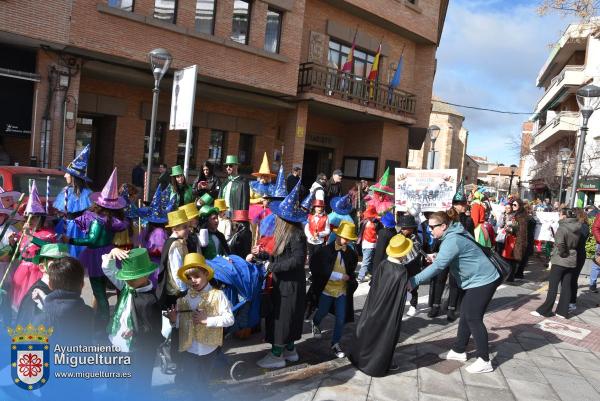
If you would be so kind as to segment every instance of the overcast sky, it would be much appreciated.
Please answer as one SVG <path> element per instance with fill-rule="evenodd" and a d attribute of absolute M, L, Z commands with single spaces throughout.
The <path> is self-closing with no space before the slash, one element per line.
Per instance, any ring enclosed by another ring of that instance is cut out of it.
<path fill-rule="evenodd" d="M 535 11 L 537 0 L 451 0 L 439 48 L 437 53 L 438 67 L 434 84 L 434 94 L 448 102 L 465 105 L 519 112 L 532 112 L 543 91 L 535 86 L 536 78 L 550 51 L 550 46 L 558 40 L 570 21 L 558 15 L 540 17 Z M 518 164 L 518 155 L 508 143 L 511 136 L 520 135 L 522 123 L 531 115 L 507 115 L 460 108 L 456 108 L 465 118 L 464 125 L 469 131 L 467 154 L 486 157 L 493 162 L 501 162 L 507 165 Z"/>

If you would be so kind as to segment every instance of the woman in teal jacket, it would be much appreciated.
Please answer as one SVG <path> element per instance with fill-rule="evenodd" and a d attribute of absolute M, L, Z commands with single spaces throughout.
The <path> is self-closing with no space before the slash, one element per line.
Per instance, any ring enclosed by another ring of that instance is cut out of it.
<path fill-rule="evenodd" d="M 435 212 L 428 218 L 433 237 L 442 240 L 440 248 L 431 265 L 409 280 L 409 287 L 414 288 L 442 272 L 447 266 L 459 285 L 464 291 L 456 342 L 447 355 L 447 359 L 466 361 L 467 357 L 465 350 L 471 335 L 473 335 L 477 350 L 476 354 L 477 360 L 465 369 L 470 373 L 485 373 L 493 370 L 489 356 L 487 330 L 483 322 L 483 317 L 486 310 L 500 281 L 500 276 L 496 269 L 470 235 L 458 221 L 458 215 L 451 209 L 447 212 Z"/>

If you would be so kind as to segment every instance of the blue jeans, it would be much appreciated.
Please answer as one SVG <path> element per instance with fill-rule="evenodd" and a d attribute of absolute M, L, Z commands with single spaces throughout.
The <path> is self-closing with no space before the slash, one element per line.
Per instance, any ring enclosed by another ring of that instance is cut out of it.
<path fill-rule="evenodd" d="M 592 258 L 592 262 L 590 275 L 589 279 L 590 281 L 590 285 L 595 285 L 597 282 L 597 280 L 600 275 L 600 266 L 597 265 Z M 599 243 L 596 247 L 596 254 L 600 254 L 600 245 Z"/>
<path fill-rule="evenodd" d="M 345 322 L 346 306 L 346 295 L 342 295 L 336 298 L 330 296 L 322 293 L 319 300 L 318 308 L 313 318 L 313 323 L 318 326 L 324 317 L 328 314 L 332 304 L 334 304 L 335 318 L 335 325 L 332 340 L 332 344 L 338 343 L 341 338 Z"/>
<path fill-rule="evenodd" d="M 360 270 L 359 271 L 358 278 L 359 280 L 363 279 L 367 272 L 372 273 L 372 269 L 373 259 L 375 248 L 363 248 L 363 257 Z"/>

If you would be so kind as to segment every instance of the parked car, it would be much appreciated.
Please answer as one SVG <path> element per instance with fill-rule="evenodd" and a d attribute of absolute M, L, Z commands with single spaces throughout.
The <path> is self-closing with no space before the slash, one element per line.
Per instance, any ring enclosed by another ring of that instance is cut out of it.
<path fill-rule="evenodd" d="M 62 170 L 22 166 L 0 166 L 0 186 L 6 191 L 17 191 L 26 194 L 26 199 L 29 192 L 29 183 L 31 179 L 35 180 L 42 204 L 45 205 L 47 193 L 51 204 L 59 192 L 63 189 L 66 184 Z M 54 210 L 50 207 L 49 213 L 54 215 Z M 47 191 L 47 185 L 49 181 L 49 194 Z"/>

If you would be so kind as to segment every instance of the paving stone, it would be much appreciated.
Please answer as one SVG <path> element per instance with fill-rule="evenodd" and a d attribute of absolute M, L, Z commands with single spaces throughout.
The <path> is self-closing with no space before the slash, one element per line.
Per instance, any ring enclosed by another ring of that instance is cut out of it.
<path fill-rule="evenodd" d="M 577 368 L 580 368 L 592 370 L 600 370 L 600 360 L 594 353 L 590 352 L 582 352 L 567 350 L 562 350 L 560 351 L 564 356 L 571 364 Z"/>
<path fill-rule="evenodd" d="M 424 393 L 420 393 L 419 396 L 419 401 L 456 401 L 467 400 L 466 395 L 462 398 L 451 398 L 446 396 L 442 396 Z"/>
<path fill-rule="evenodd" d="M 515 399 L 511 393 L 508 389 L 496 389 L 487 387 L 471 386 L 467 385 L 466 390 L 467 396 L 469 400 L 483 400 L 506 401 L 514 401 Z M 484 377 L 484 374 L 479 375 Z"/>
<path fill-rule="evenodd" d="M 416 401 L 419 399 L 417 378 L 394 375 L 390 375 L 380 378 L 373 378 L 373 379 L 369 388 L 369 398 L 378 401 L 395 401 L 399 400 L 408 401 Z"/>
<path fill-rule="evenodd" d="M 434 395 L 457 398 L 461 399 L 466 397 L 464 390 L 464 386 L 459 369 L 449 373 L 442 373 L 430 368 L 419 368 L 418 372 L 419 378 L 419 390 L 422 392 Z"/>
<path fill-rule="evenodd" d="M 568 373 L 578 375 L 577 371 L 566 359 L 562 358 L 556 358 L 541 356 L 533 356 L 531 359 L 541 370 L 542 368 L 560 373 Z"/>
<path fill-rule="evenodd" d="M 285 391 L 267 398 L 262 398 L 262 401 L 309 401 L 313 400 L 318 389 L 316 388 L 312 390 L 299 393 L 291 390 L 293 389 L 291 388 Z"/>
<path fill-rule="evenodd" d="M 565 349 L 570 350 L 583 352 L 587 352 L 588 351 L 586 348 L 568 343 L 563 341 L 552 345 L 556 348 L 560 350 L 561 349 Z"/>
<path fill-rule="evenodd" d="M 556 393 L 550 385 L 534 382 L 522 380 L 507 379 L 508 384 L 517 401 L 560 401 Z"/>
<path fill-rule="evenodd" d="M 473 374 L 469 373 L 465 370 L 466 366 L 461 369 L 462 374 L 462 378 L 464 382 L 467 386 L 472 386 L 485 387 L 499 389 L 508 389 L 507 384 L 505 379 L 502 374 L 501 370 L 496 367 L 494 371 L 489 373 L 481 374 Z"/>
<path fill-rule="evenodd" d="M 399 371 L 395 372 L 394 371 L 394 375 L 398 375 L 410 377 L 417 377 L 418 371 L 418 367 L 416 363 L 412 360 L 404 358 L 395 354 L 394 361 L 399 367 Z"/>
<path fill-rule="evenodd" d="M 366 400 L 367 398 L 368 386 L 349 383 L 339 380 L 329 378 L 324 380 L 314 396 L 313 401 L 349 400 Z"/>
<path fill-rule="evenodd" d="M 559 358 L 562 356 L 554 346 L 546 342 L 541 342 L 541 341 L 526 339 L 528 340 L 521 340 L 520 343 L 525 350 L 530 354 L 544 356 Z"/>
<path fill-rule="evenodd" d="M 527 357 L 526 351 L 523 348 L 519 343 L 504 342 L 497 345 L 495 348 L 498 357 L 508 359 L 516 358 L 517 359 L 526 359 Z"/>
<path fill-rule="evenodd" d="M 372 378 L 352 366 L 348 366 L 343 368 L 336 372 L 331 372 L 330 378 L 345 382 L 352 382 L 352 384 L 368 386 Z"/>
<path fill-rule="evenodd" d="M 596 400 L 600 399 L 600 395 L 584 378 L 577 378 L 567 375 L 555 375 L 545 375 L 553 388 L 562 400 Z"/>
<path fill-rule="evenodd" d="M 547 342 L 547 341 L 546 337 L 540 334 L 532 332 L 526 331 L 525 331 L 518 334 L 517 337 L 518 340 L 525 339 L 525 340 L 530 339 L 539 340 L 543 342 Z"/>
<path fill-rule="evenodd" d="M 526 380 L 545 384 L 547 382 L 542 373 L 533 362 L 523 360 L 513 359 L 504 361 L 498 360 L 502 373 L 507 379 Z"/>
<path fill-rule="evenodd" d="M 579 369 L 579 371 L 596 390 L 600 392 L 600 382 L 599 378 L 598 371 L 596 371 L 585 369 Z"/>

